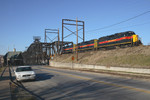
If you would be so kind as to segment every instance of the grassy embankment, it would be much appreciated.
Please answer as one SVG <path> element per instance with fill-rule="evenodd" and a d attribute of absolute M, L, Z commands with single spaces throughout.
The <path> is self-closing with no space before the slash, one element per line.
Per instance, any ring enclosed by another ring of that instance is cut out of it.
<path fill-rule="evenodd" d="M 121 48 L 110 50 L 89 51 L 83 53 L 79 53 L 79 57 L 78 63 L 86 64 L 99 65 L 109 66 L 120 67 L 128 67 L 145 68 L 150 68 L 150 46 L 140 46 L 136 47 Z M 54 61 L 63 62 L 72 62 L 71 57 L 72 59 L 72 56 L 76 57 L 76 54 L 62 54 L 64 55 L 54 57 Z M 76 62 L 75 60 L 74 62 Z"/>

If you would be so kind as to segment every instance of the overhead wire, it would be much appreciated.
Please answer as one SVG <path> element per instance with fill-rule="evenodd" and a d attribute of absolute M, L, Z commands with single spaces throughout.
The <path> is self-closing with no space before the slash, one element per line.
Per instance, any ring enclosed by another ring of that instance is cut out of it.
<path fill-rule="evenodd" d="M 136 24 L 128 26 L 118 28 L 114 29 L 106 30 L 100 32 L 103 32 L 112 30 L 116 30 L 125 28 L 132 27 L 139 26 L 147 24 L 150 24 L 150 20 L 149 22 L 142 23 L 140 24 Z"/>
<path fill-rule="evenodd" d="M 113 30 L 117 30 L 126 28 L 131 27 L 141 26 L 146 24 L 150 24 L 150 21 L 146 22 L 140 24 L 136 24 L 128 26 L 118 28 L 114 29 L 104 30 L 99 32 L 105 32 Z M 89 34 L 88 35 L 89 37 Z M 86 35 L 86 37 L 87 37 L 87 36 Z"/>
<path fill-rule="evenodd" d="M 85 32 L 90 32 L 104 29 L 112 27 L 123 23 L 131 20 L 144 15 L 148 13 L 150 13 L 150 11 L 146 11 L 146 12 L 140 14 L 133 17 L 127 19 L 123 21 L 115 23 L 115 24 L 110 25 L 100 28 L 87 31 Z"/>

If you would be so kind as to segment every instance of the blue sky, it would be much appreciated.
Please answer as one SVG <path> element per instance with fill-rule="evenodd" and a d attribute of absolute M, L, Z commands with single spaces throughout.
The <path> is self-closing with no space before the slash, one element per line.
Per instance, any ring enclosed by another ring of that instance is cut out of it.
<path fill-rule="evenodd" d="M 19 51 L 24 51 L 26 46 L 27 48 L 33 41 L 33 36 L 41 36 L 41 41 L 44 42 L 44 29 L 48 28 L 53 29 L 60 28 L 60 36 L 61 34 L 61 27 L 62 19 L 76 19 L 81 20 L 85 22 L 85 40 L 96 39 L 100 37 L 113 34 L 119 32 L 129 31 L 133 31 L 141 37 L 143 43 L 146 45 L 150 42 L 150 13 L 149 13 L 126 22 L 109 28 L 100 30 L 96 30 L 95 29 L 101 28 L 110 25 L 114 24 L 127 19 L 135 16 L 147 11 L 150 11 L 150 0 L 0 0 L 0 54 L 5 54 L 8 50 L 12 51 L 14 47 Z M 67 41 L 75 41 L 76 39 L 75 34 L 65 39 Z M 66 30 L 65 35 L 69 34 Z M 47 35 L 50 37 L 52 35 Z M 95 31 L 91 31 L 91 30 L 95 30 Z M 76 30 L 71 30 L 74 31 Z"/>

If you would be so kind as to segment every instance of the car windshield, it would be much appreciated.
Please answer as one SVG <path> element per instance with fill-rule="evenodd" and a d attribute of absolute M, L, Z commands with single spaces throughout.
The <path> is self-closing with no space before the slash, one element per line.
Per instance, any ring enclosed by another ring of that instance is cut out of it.
<path fill-rule="evenodd" d="M 30 67 L 20 67 L 22 68 L 18 68 L 17 67 L 16 72 L 27 71 L 32 71 L 32 68 Z"/>

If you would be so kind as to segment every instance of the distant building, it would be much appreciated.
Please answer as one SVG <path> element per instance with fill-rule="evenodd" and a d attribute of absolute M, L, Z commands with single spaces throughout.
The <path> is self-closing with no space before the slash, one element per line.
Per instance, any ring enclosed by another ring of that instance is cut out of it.
<path fill-rule="evenodd" d="M 4 65 L 4 60 L 2 55 L 0 55 L 0 67 Z"/>
<path fill-rule="evenodd" d="M 15 50 L 11 52 L 7 52 L 4 57 L 4 64 L 7 65 L 23 65 L 23 59 L 22 55 L 20 51 L 17 51 L 14 49 Z"/>

